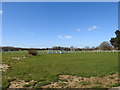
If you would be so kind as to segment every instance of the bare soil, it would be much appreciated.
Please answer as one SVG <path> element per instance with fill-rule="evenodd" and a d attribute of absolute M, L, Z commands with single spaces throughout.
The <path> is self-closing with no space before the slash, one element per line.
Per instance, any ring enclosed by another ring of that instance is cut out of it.
<path fill-rule="evenodd" d="M 110 84 L 111 85 L 115 83 L 118 83 L 118 74 L 116 73 L 117 74 L 110 75 L 103 77 L 89 77 L 91 78 L 84 77 L 80 77 L 69 75 L 59 75 L 59 79 L 61 79 L 57 82 L 54 82 L 48 85 L 42 86 L 44 88 L 89 88 L 98 86 L 102 86 L 104 88 L 110 88 Z"/>
<path fill-rule="evenodd" d="M 108 75 L 104 77 L 92 77 L 88 78 L 86 77 L 80 77 L 69 75 L 59 75 L 59 80 L 56 82 L 51 82 L 51 84 L 43 86 L 40 87 L 45 88 L 90 88 L 99 86 L 103 86 L 101 87 L 103 88 L 112 88 L 109 86 L 115 83 L 118 83 L 118 73 L 112 75 Z M 39 83 L 39 82 L 32 80 L 28 82 L 23 81 L 25 80 L 16 79 L 16 80 L 10 82 L 10 84 L 9 88 L 25 88 L 25 85 L 27 85 L 31 83 Z M 113 89 L 117 89 L 120 87 L 114 87 Z M 32 88 L 34 87 L 30 87 L 28 88 Z M 109 89 L 111 90 L 113 90 L 111 89 Z"/>
<path fill-rule="evenodd" d="M 36 81 L 32 80 L 30 82 L 26 82 L 23 80 L 18 79 L 16 80 L 15 80 L 11 82 L 10 83 L 9 89 L 10 88 L 24 88 L 24 86 L 30 84 L 30 83 L 34 83 Z M 28 87 L 31 88 L 33 87 Z"/>
<path fill-rule="evenodd" d="M 10 57 L 8 58 L 14 59 L 18 61 L 22 60 L 23 59 L 28 58 L 25 56 L 21 56 L 19 57 Z"/>
<path fill-rule="evenodd" d="M 0 64 L 0 68 L 3 72 L 7 70 L 10 66 L 9 66 L 6 64 Z"/>

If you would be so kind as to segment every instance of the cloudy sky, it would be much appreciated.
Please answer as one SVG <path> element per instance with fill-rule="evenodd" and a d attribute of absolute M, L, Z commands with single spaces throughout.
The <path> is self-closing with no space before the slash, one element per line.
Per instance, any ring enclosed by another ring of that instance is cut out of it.
<path fill-rule="evenodd" d="M 101 42 L 105 41 L 109 41 L 110 39 L 111 38 L 115 36 L 114 32 L 118 27 L 118 21 L 117 14 L 118 16 L 117 6 L 117 2 L 110 2 L 112 3 L 106 2 L 101 3 L 89 2 L 81 2 L 77 3 L 70 2 L 72 3 L 66 2 L 57 3 L 53 2 L 45 3 L 41 2 L 37 3 L 33 2 L 15 3 L 10 3 L 4 2 L 3 5 L 2 9 L 3 9 L 0 13 L 3 17 L 3 21 L 2 23 L 3 27 L 3 31 L 2 36 L 3 34 L 3 40 L 2 45 L 11 46 L 32 47 L 50 47 L 58 45 L 63 46 L 70 46 L 81 47 L 90 46 L 90 47 L 94 46 L 98 46 Z"/>

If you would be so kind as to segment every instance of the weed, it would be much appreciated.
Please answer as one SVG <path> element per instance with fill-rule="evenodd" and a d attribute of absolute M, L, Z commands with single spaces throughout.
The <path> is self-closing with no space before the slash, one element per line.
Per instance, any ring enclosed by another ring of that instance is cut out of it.
<path fill-rule="evenodd" d="M 108 74 L 112 75 L 116 73 L 115 72 L 111 72 Z"/>
<path fill-rule="evenodd" d="M 81 81 L 80 84 L 83 85 L 90 85 L 90 82 L 85 81 Z"/>
<path fill-rule="evenodd" d="M 35 87 L 35 84 L 37 83 L 31 83 L 24 85 L 24 87 Z"/>
<path fill-rule="evenodd" d="M 63 79 L 59 81 L 68 82 L 68 80 L 67 79 Z"/>
<path fill-rule="evenodd" d="M 103 83 L 99 81 L 95 81 L 95 84 L 101 84 Z"/>
<path fill-rule="evenodd" d="M 110 79 L 114 79 L 116 77 L 109 77 Z"/>
<path fill-rule="evenodd" d="M 48 81 L 44 81 L 37 84 L 41 85 L 39 86 L 44 86 L 50 84 L 52 84 Z"/>
<path fill-rule="evenodd" d="M 111 85 L 108 86 L 112 87 L 116 87 L 120 86 L 120 83 L 115 83 Z"/>
<path fill-rule="evenodd" d="M 8 83 L 9 82 L 16 80 L 15 78 L 12 78 L 8 79 Z"/>

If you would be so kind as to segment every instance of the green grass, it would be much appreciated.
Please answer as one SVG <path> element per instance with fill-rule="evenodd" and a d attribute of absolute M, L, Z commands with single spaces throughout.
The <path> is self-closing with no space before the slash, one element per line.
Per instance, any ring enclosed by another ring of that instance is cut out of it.
<path fill-rule="evenodd" d="M 117 63 L 118 58 L 117 53 L 102 52 L 92 53 L 72 53 L 66 54 L 68 53 L 60 54 L 40 54 L 37 56 L 31 56 L 22 60 L 19 62 L 13 62 L 16 61 L 9 58 L 7 57 L 11 57 L 14 56 L 14 57 L 18 56 L 18 57 L 26 55 L 27 57 L 27 53 L 25 52 L 15 52 L 13 53 L 3 53 L 3 61 L 11 66 L 4 74 L 3 72 L 3 76 L 5 76 L 13 78 L 17 78 L 22 79 L 27 81 L 32 80 L 43 82 L 48 82 L 57 81 L 58 79 L 58 75 L 62 74 L 66 74 L 80 76 L 86 77 L 97 76 L 102 76 L 110 74 L 110 72 L 115 73 L 118 71 L 118 61 Z M 2 81 L 5 82 L 5 80 Z"/>
<path fill-rule="evenodd" d="M 13 57 L 17 57 L 28 56 L 27 53 L 27 51 L 14 51 L 10 52 L 6 52 L 2 53 L 2 61 L 5 62 L 5 63 L 11 65 L 9 64 L 14 64 L 15 59 L 10 59 Z"/>
<path fill-rule="evenodd" d="M 116 87 L 120 86 L 120 83 L 115 83 L 111 85 L 108 86 L 112 87 Z"/>

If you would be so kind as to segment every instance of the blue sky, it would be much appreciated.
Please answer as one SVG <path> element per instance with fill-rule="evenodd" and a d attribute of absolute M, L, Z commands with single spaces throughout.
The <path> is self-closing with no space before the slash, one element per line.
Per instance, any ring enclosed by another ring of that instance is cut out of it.
<path fill-rule="evenodd" d="M 15 3 L 5 3 L 4 1 L 3 6 L 3 14 L 2 12 L 3 19 L 2 26 L 3 24 L 3 29 L 2 34 L 3 40 L 2 45 L 9 46 L 31 47 L 41 47 L 39 48 L 46 47 L 50 47 L 59 45 L 62 46 L 73 46 L 77 47 L 94 46 L 98 46 L 101 42 L 110 40 L 110 38 L 115 37 L 114 33 L 118 27 L 118 17 L 117 2 L 110 2 L 112 3 L 106 2 L 101 3 L 89 2 L 84 2 L 86 3 L 81 2 L 77 3 L 69 2 L 62 2 L 58 3 L 52 2 L 47 3 L 41 2 L 37 3 L 33 2 L 27 2 L 21 3 L 23 2 Z"/>
<path fill-rule="evenodd" d="M 0 1 L 0 46 L 2 43 L 2 3 Z"/>

